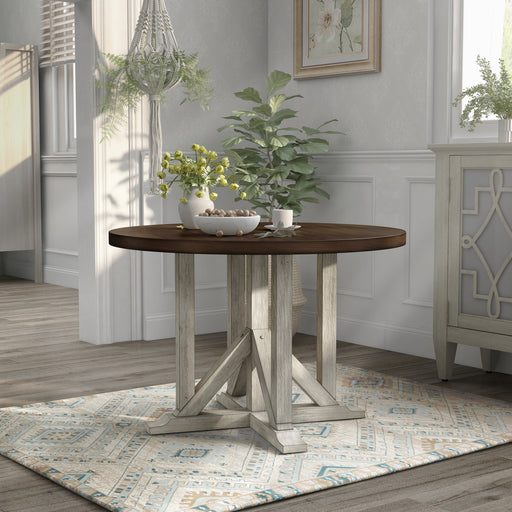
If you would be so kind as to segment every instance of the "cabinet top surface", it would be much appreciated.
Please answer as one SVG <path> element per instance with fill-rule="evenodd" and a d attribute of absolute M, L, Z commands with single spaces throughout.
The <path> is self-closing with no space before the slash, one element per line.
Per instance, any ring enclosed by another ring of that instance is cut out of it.
<path fill-rule="evenodd" d="M 161 252 L 203 254 L 309 254 L 355 252 L 388 249 L 406 245 L 406 233 L 402 229 L 378 226 L 328 223 L 301 223 L 301 228 L 295 231 L 296 236 L 279 238 L 275 237 L 257 238 L 255 234 L 268 232 L 261 223 L 253 233 L 241 236 L 229 236 L 217 237 L 205 234 L 198 230 L 180 229 L 177 224 L 148 225 L 118 228 L 109 231 L 109 243 L 114 246 L 127 249 Z"/>
<path fill-rule="evenodd" d="M 508 155 L 512 154 L 512 143 L 459 143 L 455 144 L 433 144 L 428 146 L 428 148 L 435 153 L 444 153 L 456 155 L 474 154 L 493 155 Z"/>

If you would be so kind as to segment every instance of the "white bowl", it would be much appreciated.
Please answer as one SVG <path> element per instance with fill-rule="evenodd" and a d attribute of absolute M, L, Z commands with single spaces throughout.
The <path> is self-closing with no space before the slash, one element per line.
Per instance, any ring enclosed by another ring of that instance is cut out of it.
<path fill-rule="evenodd" d="M 205 216 L 195 215 L 194 219 L 199 229 L 205 233 L 215 235 L 218 231 L 222 231 L 223 235 L 236 235 L 238 231 L 242 231 L 245 234 L 249 233 L 256 229 L 260 221 L 260 215 L 241 217 L 225 217 Z"/>

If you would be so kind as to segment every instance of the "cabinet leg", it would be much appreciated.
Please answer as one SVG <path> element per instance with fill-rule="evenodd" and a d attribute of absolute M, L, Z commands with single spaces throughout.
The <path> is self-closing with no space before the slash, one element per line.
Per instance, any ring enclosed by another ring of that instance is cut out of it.
<path fill-rule="evenodd" d="M 494 367 L 495 351 L 490 349 L 480 348 L 482 367 L 486 372 L 490 372 L 493 371 Z"/>
<path fill-rule="evenodd" d="M 438 377 L 442 380 L 447 380 L 452 377 L 453 365 L 455 357 L 457 347 L 457 343 L 447 342 L 445 341 L 442 343 L 435 342 L 436 363 L 437 365 Z"/>

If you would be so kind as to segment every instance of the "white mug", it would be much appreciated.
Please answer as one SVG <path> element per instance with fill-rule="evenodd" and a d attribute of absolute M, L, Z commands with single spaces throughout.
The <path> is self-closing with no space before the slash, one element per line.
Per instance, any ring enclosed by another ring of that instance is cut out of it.
<path fill-rule="evenodd" d="M 287 228 L 293 226 L 293 210 L 289 209 L 273 209 L 272 214 L 272 223 L 274 227 L 278 227 Z"/>

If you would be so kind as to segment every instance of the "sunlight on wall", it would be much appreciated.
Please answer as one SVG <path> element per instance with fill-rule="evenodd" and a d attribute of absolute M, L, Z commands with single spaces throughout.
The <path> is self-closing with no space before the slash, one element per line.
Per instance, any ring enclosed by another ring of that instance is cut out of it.
<path fill-rule="evenodd" d="M 0 75 L 2 79 L 0 90 L 0 111 L 3 119 L 9 119 L 9 127 L 2 127 L 2 140 L 3 150 L 0 155 L 1 160 L 0 173 L 2 175 L 8 172 L 30 157 L 32 152 L 30 132 L 29 130 L 26 138 L 20 138 L 19 134 L 23 133 L 24 127 L 31 125 L 31 106 L 30 101 L 31 97 L 30 80 L 30 53 L 13 51 L 8 53 L 0 60 Z"/>
<path fill-rule="evenodd" d="M 7 50 L 0 61 L 0 114 L 2 121 L 0 125 L 0 203 L 2 210 L 0 217 L 0 251 L 32 249 L 34 244 L 33 218 L 32 147 L 31 125 L 32 121 L 31 102 L 31 93 L 30 52 Z M 8 119 L 9 123 L 4 122 Z"/>

